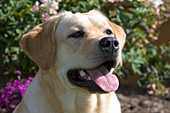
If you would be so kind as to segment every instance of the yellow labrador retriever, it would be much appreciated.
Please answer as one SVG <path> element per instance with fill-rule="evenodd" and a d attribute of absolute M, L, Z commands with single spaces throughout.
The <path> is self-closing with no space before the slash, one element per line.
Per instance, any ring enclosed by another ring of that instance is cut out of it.
<path fill-rule="evenodd" d="M 31 31 L 23 36 L 20 41 L 21 46 L 27 55 L 38 64 L 39 68 L 40 68 L 35 78 L 27 89 L 21 102 L 14 111 L 14 113 L 121 113 L 120 105 L 114 91 L 116 91 L 118 87 L 119 83 L 117 77 L 109 71 L 114 69 L 117 65 L 122 63 L 121 58 L 121 51 L 124 45 L 125 41 L 125 34 L 122 28 L 115 24 L 110 22 L 104 15 L 97 11 L 93 10 L 86 13 L 77 13 L 65 12 L 57 16 L 52 17 L 44 23 L 37 26 Z"/>

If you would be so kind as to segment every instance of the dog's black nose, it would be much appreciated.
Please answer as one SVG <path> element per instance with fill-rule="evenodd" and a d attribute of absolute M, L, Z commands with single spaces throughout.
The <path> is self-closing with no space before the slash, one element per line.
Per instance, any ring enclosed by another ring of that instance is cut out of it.
<path fill-rule="evenodd" d="M 119 43 L 117 39 L 113 37 L 106 37 L 102 38 L 99 42 L 99 45 L 101 49 L 107 52 L 116 52 L 119 48 Z"/>

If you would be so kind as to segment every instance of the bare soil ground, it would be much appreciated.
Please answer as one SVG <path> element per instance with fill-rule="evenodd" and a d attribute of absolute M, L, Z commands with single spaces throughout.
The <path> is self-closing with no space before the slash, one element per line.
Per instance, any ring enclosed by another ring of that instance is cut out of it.
<path fill-rule="evenodd" d="M 147 94 L 145 90 L 141 88 L 137 88 L 131 87 L 125 85 L 121 85 L 117 92 L 116 93 L 121 105 L 122 113 L 170 113 L 170 98 L 168 97 L 165 98 L 165 97 L 156 96 Z"/>

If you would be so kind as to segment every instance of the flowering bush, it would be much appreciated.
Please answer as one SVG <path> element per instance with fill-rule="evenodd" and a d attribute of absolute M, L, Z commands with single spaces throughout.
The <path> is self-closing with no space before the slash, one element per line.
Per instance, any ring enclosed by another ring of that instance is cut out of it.
<path fill-rule="evenodd" d="M 59 10 L 59 5 L 58 7 L 59 3 L 54 0 L 43 0 L 41 6 L 40 3 L 37 1 L 36 1 L 32 8 L 30 10 L 31 12 L 38 11 L 42 9 L 43 11 L 45 8 L 45 12 L 41 11 L 44 13 L 42 13 L 42 17 L 45 21 L 46 20 L 51 16 L 49 15 L 56 15 L 57 13 L 58 8 Z"/>
<path fill-rule="evenodd" d="M 18 79 L 13 81 L 14 82 L 7 82 L 6 86 L 5 88 L 0 90 L 0 108 L 2 109 L 4 108 L 6 112 L 12 112 L 16 105 L 20 102 L 22 97 L 24 93 L 24 92 L 33 79 L 33 77 L 29 77 L 27 80 L 26 78 L 20 79 L 20 76 L 18 76 Z M 16 73 L 19 73 L 19 71 L 16 71 Z"/>

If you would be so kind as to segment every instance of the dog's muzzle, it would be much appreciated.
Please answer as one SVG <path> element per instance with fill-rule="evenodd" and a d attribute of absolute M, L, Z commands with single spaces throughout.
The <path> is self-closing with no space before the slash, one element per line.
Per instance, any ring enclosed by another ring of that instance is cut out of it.
<path fill-rule="evenodd" d="M 97 65 L 93 68 L 89 69 L 73 69 L 69 70 L 67 74 L 69 79 L 71 83 L 75 84 L 77 86 L 87 88 L 90 92 L 97 93 L 105 93 L 113 91 L 116 91 L 119 85 L 119 82 L 116 76 L 111 71 L 112 68 L 115 68 L 118 62 L 118 57 L 120 45 L 117 39 L 113 37 L 105 37 L 100 40 L 99 41 L 98 45 L 101 51 L 100 51 L 105 58 L 105 59 L 102 60 L 101 64 Z"/>
<path fill-rule="evenodd" d="M 118 51 L 119 47 L 119 43 L 117 39 L 113 37 L 106 37 L 102 38 L 99 42 L 99 47 L 105 52 L 111 53 L 112 54 Z"/>

